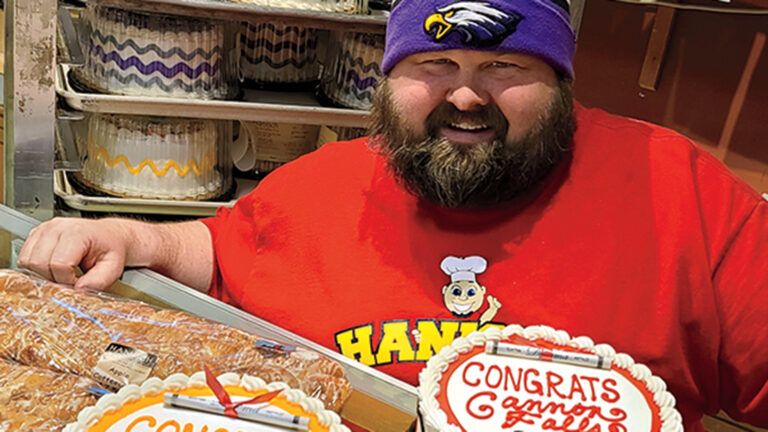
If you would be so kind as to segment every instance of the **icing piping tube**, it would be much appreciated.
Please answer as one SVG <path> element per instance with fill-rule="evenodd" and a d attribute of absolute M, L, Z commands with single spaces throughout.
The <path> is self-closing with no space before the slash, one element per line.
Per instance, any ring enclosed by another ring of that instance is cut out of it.
<path fill-rule="evenodd" d="M 507 343 L 495 341 L 488 341 L 485 346 L 485 352 L 488 354 L 505 356 L 536 360 L 547 361 L 606 370 L 610 370 L 612 365 L 611 360 L 602 356 L 597 355 L 553 349 Z"/>
<path fill-rule="evenodd" d="M 237 418 L 271 425 L 294 430 L 309 431 L 309 418 L 289 414 L 275 411 L 268 411 L 244 405 L 236 408 Z M 164 403 L 169 406 L 217 414 L 221 415 L 225 415 L 225 409 L 218 401 L 214 400 L 197 397 L 193 397 L 169 393 L 164 394 Z"/>

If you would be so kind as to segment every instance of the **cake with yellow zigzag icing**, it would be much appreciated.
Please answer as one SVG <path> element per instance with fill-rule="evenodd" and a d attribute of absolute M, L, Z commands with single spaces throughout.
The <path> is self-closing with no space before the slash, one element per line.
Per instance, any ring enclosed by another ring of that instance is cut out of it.
<path fill-rule="evenodd" d="M 199 200 L 208 199 L 220 194 L 230 183 L 218 166 L 220 161 L 218 145 L 220 133 L 218 124 L 214 121 L 104 115 L 92 115 L 89 119 L 88 133 L 84 144 L 86 155 L 81 177 L 89 186 L 108 194 L 126 197 Z"/>

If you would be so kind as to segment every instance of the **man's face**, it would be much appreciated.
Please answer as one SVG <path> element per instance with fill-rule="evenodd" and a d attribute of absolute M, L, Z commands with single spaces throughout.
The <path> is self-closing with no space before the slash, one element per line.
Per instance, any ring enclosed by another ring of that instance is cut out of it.
<path fill-rule="evenodd" d="M 388 80 L 382 83 L 374 104 L 372 135 L 379 135 L 384 139 L 378 144 L 389 158 L 390 164 L 397 176 L 414 194 L 449 207 L 482 207 L 508 201 L 535 187 L 553 168 L 570 149 L 573 131 L 572 103 L 569 83 L 560 82 L 553 70 L 542 60 L 528 55 L 464 50 L 452 50 L 415 54 L 401 61 L 391 72 Z"/>
<path fill-rule="evenodd" d="M 457 316 L 462 317 L 468 316 L 480 309 L 482 305 L 486 289 L 482 286 L 475 282 L 469 281 L 457 281 L 443 287 L 444 303 L 448 310 Z"/>

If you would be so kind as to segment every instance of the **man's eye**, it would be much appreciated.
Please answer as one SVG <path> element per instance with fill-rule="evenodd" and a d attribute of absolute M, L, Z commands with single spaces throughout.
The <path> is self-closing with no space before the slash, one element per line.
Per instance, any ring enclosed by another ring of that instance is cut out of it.
<path fill-rule="evenodd" d="M 451 292 L 453 296 L 460 296 L 462 292 L 460 288 L 453 288 Z"/>
<path fill-rule="evenodd" d="M 470 288 L 467 292 L 467 294 L 470 298 L 471 297 L 475 296 L 476 292 L 474 288 Z"/>
<path fill-rule="evenodd" d="M 500 69 L 519 68 L 518 64 L 512 63 L 499 61 L 495 61 L 491 63 L 491 67 Z"/>
<path fill-rule="evenodd" d="M 451 60 L 450 60 L 446 58 L 439 58 L 435 59 L 430 59 L 425 61 L 424 63 L 435 65 L 447 65 L 451 63 Z"/>

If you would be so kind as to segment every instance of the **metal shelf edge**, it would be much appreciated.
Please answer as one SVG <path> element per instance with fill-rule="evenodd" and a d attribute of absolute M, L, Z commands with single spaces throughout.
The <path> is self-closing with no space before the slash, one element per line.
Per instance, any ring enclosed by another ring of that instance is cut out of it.
<path fill-rule="evenodd" d="M 191 99 L 158 98 L 82 93 L 73 90 L 67 79 L 71 65 L 59 64 L 56 82 L 56 91 L 74 109 L 86 112 L 134 115 L 149 115 L 167 117 L 170 112 L 175 117 L 227 120 L 252 121 L 307 124 L 323 126 L 358 127 L 368 121 L 369 111 L 312 106 L 234 101 L 222 101 Z"/>

